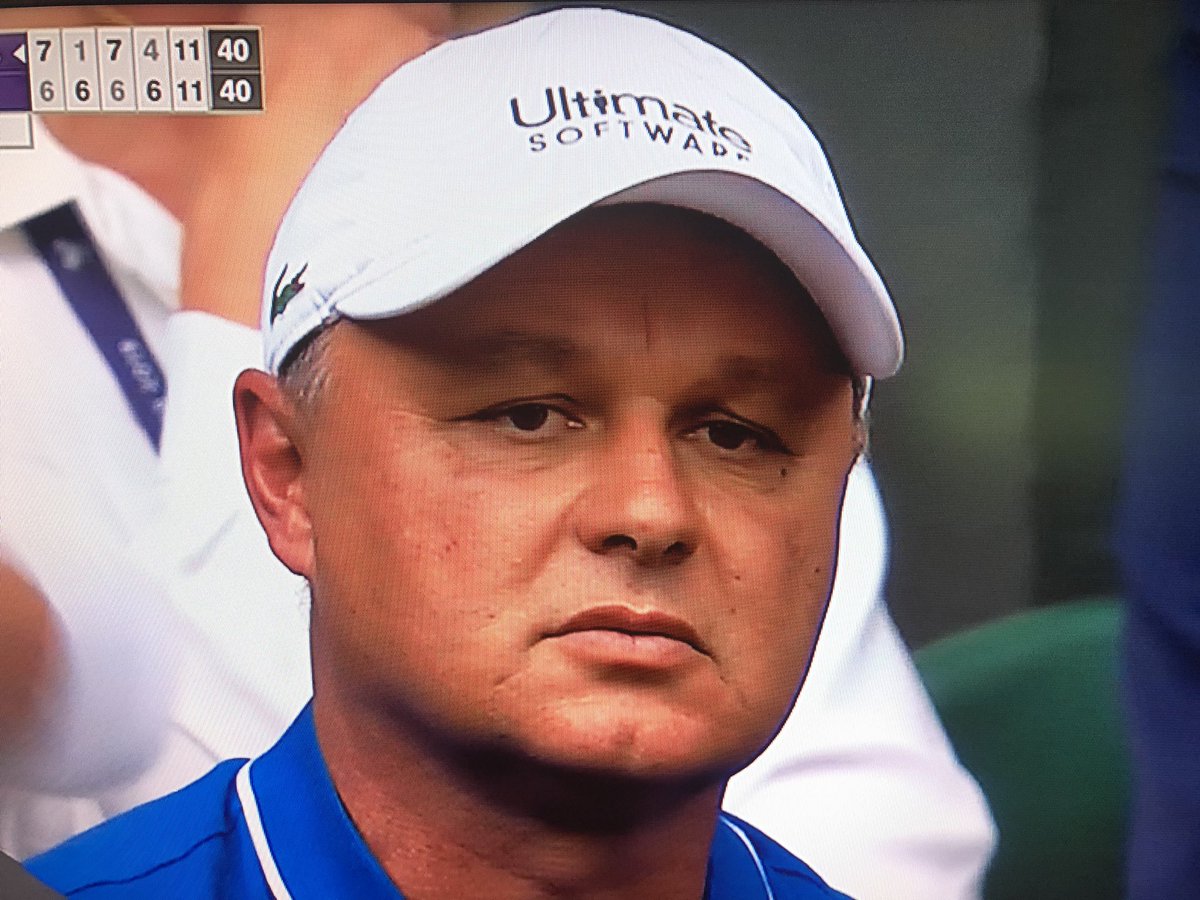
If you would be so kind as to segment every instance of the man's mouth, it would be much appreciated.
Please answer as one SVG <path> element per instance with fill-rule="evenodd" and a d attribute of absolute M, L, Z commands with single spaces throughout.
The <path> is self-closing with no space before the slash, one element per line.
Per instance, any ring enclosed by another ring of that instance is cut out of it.
<path fill-rule="evenodd" d="M 565 640 L 569 644 L 593 655 L 628 656 L 630 662 L 644 662 L 648 664 L 666 664 L 680 655 L 680 650 L 689 657 L 692 651 L 708 656 L 708 650 L 693 627 L 683 619 L 657 610 L 641 611 L 620 605 L 607 605 L 589 608 L 569 618 L 563 625 L 548 633 L 545 637 Z"/>

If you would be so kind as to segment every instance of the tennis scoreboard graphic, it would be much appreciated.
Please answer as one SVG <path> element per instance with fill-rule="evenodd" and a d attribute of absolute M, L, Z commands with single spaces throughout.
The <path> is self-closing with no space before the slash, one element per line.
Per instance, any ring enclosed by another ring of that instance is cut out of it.
<path fill-rule="evenodd" d="M 211 26 L 169 27 L 99 27 L 0 32 L 0 147 L 31 147 L 33 113 L 127 113 L 184 114 L 262 112 L 261 31 L 256 28 L 227 28 Z"/>

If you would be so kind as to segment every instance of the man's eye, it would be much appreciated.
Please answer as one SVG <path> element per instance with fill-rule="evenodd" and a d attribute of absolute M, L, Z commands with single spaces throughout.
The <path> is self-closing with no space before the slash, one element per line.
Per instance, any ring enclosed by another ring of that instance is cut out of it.
<path fill-rule="evenodd" d="M 538 402 L 528 402 L 491 410 L 477 417 L 498 424 L 502 430 L 523 435 L 541 434 L 546 435 L 554 434 L 563 429 L 581 428 L 583 424 L 550 404 Z"/>
<path fill-rule="evenodd" d="M 707 423 L 701 430 L 706 432 L 709 440 L 719 448 L 731 451 L 741 449 L 748 443 L 757 442 L 758 436 L 748 428 L 735 422 L 725 421 Z"/>
<path fill-rule="evenodd" d="M 721 450 L 729 452 L 754 450 L 787 452 L 780 441 L 770 434 L 731 420 L 718 420 L 708 422 L 699 427 L 696 433 L 707 439 L 710 443 Z"/>
<path fill-rule="evenodd" d="M 511 423 L 514 428 L 520 431 L 532 432 L 538 430 L 544 426 L 550 418 L 552 411 L 548 406 L 541 404 L 525 404 L 510 408 L 501 412 L 498 417 Z"/>

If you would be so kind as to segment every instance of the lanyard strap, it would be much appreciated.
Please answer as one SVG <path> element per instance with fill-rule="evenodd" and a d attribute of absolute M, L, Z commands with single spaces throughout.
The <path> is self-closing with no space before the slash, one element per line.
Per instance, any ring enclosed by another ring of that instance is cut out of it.
<path fill-rule="evenodd" d="M 26 237 L 42 259 L 78 318 L 107 362 L 135 418 L 155 449 L 159 449 L 166 389 L 165 378 L 87 231 L 74 204 L 69 203 L 27 220 L 22 227 Z"/>

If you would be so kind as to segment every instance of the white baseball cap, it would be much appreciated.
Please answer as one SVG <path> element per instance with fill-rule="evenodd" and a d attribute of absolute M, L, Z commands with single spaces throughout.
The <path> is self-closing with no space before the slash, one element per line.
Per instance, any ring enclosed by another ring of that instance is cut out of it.
<path fill-rule="evenodd" d="M 711 214 L 739 227 L 775 253 L 813 295 L 856 374 L 884 377 L 895 373 L 904 355 L 900 325 L 886 287 L 854 234 L 823 149 L 799 114 L 743 63 L 691 34 L 649 18 L 608 10 L 575 8 L 552 11 L 442 44 L 397 69 L 353 112 L 307 176 L 282 221 L 268 263 L 262 314 L 266 367 L 275 374 L 302 339 L 338 318 L 380 319 L 413 311 L 453 292 L 573 215 L 595 204 L 658 202 Z"/>

